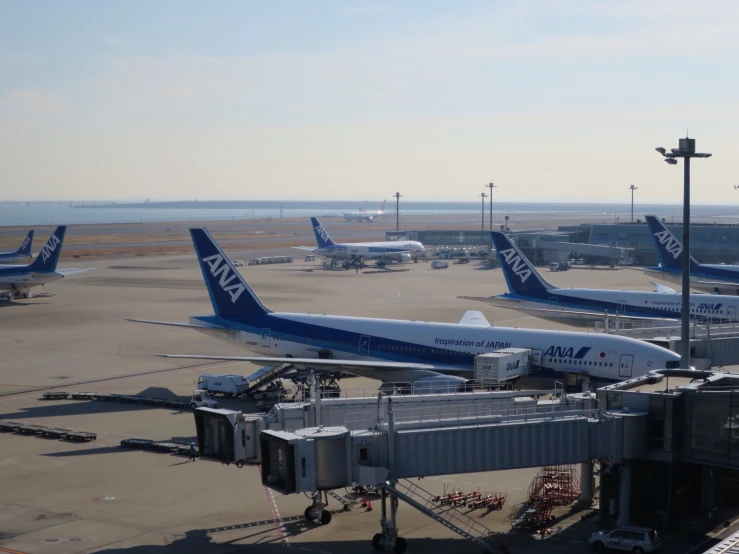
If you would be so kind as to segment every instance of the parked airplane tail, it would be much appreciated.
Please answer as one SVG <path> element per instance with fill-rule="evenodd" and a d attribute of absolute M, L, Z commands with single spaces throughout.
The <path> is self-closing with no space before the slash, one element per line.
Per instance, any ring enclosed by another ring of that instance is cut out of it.
<path fill-rule="evenodd" d="M 16 255 L 30 256 L 32 251 L 32 246 L 34 231 L 32 230 L 28 232 L 26 237 L 22 243 L 20 247 L 15 253 Z"/>
<path fill-rule="evenodd" d="M 539 295 L 555 288 L 543 279 L 533 266 L 504 233 L 493 231 L 492 236 L 498 258 L 510 291 L 522 295 Z"/>
<path fill-rule="evenodd" d="M 322 247 L 332 246 L 335 244 L 327 232 L 317 218 L 311 217 L 311 221 L 315 237 L 319 248 Z"/>
<path fill-rule="evenodd" d="M 214 311 L 217 315 L 230 316 L 239 315 L 251 316 L 269 313 L 262 303 L 212 237 L 207 230 L 201 228 L 189 229 Z"/>
<path fill-rule="evenodd" d="M 664 225 L 657 217 L 648 214 L 645 218 L 648 224 L 653 241 L 657 250 L 659 259 L 662 266 L 667 269 L 678 270 L 682 270 L 682 257 L 683 247 L 681 243 Z M 690 260 L 691 269 L 694 269 L 699 265 L 691 255 Z"/>
<path fill-rule="evenodd" d="M 61 251 L 64 238 L 67 226 L 58 226 L 42 249 L 40 250 L 35 259 L 27 268 L 31 271 L 55 271 Z"/>

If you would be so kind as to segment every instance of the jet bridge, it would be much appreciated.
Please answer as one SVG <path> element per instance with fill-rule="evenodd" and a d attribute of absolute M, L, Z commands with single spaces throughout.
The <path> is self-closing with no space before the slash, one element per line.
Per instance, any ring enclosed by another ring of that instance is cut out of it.
<path fill-rule="evenodd" d="M 591 468 L 591 460 L 605 457 L 615 463 L 642 455 L 646 424 L 643 412 L 600 412 L 595 396 L 587 393 L 566 396 L 562 390 L 532 392 L 548 394 L 544 401 L 522 391 L 420 395 L 321 400 L 293 405 L 279 405 L 265 416 L 249 416 L 225 410 L 198 409 L 195 416 L 201 448 L 219 449 L 217 458 L 241 466 L 249 453 L 261 461 L 263 485 L 284 494 L 311 493 L 314 502 L 305 510 L 306 518 L 330 522 L 324 499 L 329 491 L 357 484 L 376 487 L 382 494 L 382 527 L 371 542 L 376 549 L 387 547 L 403 553 L 406 541 L 397 535 L 396 506 L 399 499 L 489 551 L 493 547 L 486 542 L 489 530 L 463 514 L 434 507 L 427 492 L 408 482 L 408 478 L 580 463 Z M 592 471 L 582 471 L 583 479 L 592 480 Z M 583 483 L 582 491 L 593 490 L 589 483 Z M 390 497 L 389 512 L 386 501 Z"/>

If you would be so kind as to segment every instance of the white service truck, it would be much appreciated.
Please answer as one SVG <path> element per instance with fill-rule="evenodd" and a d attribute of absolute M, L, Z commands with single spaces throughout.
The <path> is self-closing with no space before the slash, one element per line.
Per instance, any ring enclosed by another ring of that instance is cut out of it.
<path fill-rule="evenodd" d="M 198 388 L 213 393 L 219 393 L 228 396 L 239 396 L 247 391 L 249 387 L 249 382 L 241 375 L 201 375 L 198 379 Z"/>
<path fill-rule="evenodd" d="M 207 391 L 203 390 L 194 390 L 189 403 L 190 407 L 194 409 L 201 407 L 214 408 L 218 408 L 218 403 L 214 400 L 209 397 Z"/>
<path fill-rule="evenodd" d="M 431 264 L 431 269 L 445 269 L 449 266 L 448 262 L 439 260 L 433 260 Z"/>
<path fill-rule="evenodd" d="M 474 379 L 484 384 L 497 385 L 520 377 L 529 373 L 531 366 L 532 353 L 530 349 L 516 348 L 510 348 L 508 349 L 482 354 L 475 356 L 474 367 Z"/>

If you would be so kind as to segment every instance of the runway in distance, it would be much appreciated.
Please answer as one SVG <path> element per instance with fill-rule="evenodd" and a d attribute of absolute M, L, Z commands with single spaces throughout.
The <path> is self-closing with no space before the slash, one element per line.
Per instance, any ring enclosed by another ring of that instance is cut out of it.
<path fill-rule="evenodd" d="M 66 226 L 58 226 L 54 232 L 31 264 L 0 267 L 0 291 L 4 291 L 12 297 L 19 298 L 27 298 L 31 296 L 30 291 L 32 287 L 41 286 L 73 274 L 84 272 L 90 269 L 57 269 L 57 264 L 61 251 L 66 230 Z"/>
<path fill-rule="evenodd" d="M 603 321 L 605 315 L 634 320 L 678 320 L 681 315 L 681 295 L 667 292 L 663 286 L 661 292 L 569 288 L 558 288 L 547 282 L 504 233 L 492 231 L 493 239 L 501 266 L 509 289 L 508 293 L 485 299 L 476 299 L 497 305 L 512 308 L 544 319 L 563 320 L 573 325 L 586 325 L 591 322 Z M 737 310 L 739 306 L 739 298 L 702 294 L 690 296 L 691 308 L 691 318 L 700 321 L 725 322 L 737 321 Z"/>
<path fill-rule="evenodd" d="M 30 230 L 27 235 L 17 250 L 13 252 L 8 252 L 0 253 L 0 263 L 23 261 L 28 261 L 32 256 L 32 246 L 34 231 Z"/>
<path fill-rule="evenodd" d="M 666 227 L 657 217 L 650 215 L 645 217 L 661 263 L 658 267 L 645 268 L 644 272 L 649 275 L 667 281 L 680 283 L 682 279 L 682 258 L 683 248 L 682 244 Z M 700 264 L 690 255 L 690 286 L 694 289 L 710 293 L 719 294 L 739 295 L 739 265 Z"/>
<path fill-rule="evenodd" d="M 422 255 L 426 250 L 420 242 L 414 241 L 394 241 L 351 243 L 335 243 L 316 217 L 310 218 L 318 248 L 306 247 L 292 247 L 301 250 L 306 250 L 334 261 L 345 262 L 351 266 L 363 266 L 365 261 L 372 260 L 384 263 L 398 262 L 403 263 L 410 262 Z"/>
<path fill-rule="evenodd" d="M 379 211 L 370 211 L 362 210 L 344 213 L 343 215 L 347 223 L 348 222 L 354 221 L 363 222 L 373 222 L 374 220 L 385 216 L 385 201 L 383 201 Z"/>
<path fill-rule="evenodd" d="M 245 347 L 259 356 L 212 356 L 160 354 L 169 358 L 241 361 L 273 367 L 289 364 L 301 369 L 335 369 L 389 383 L 411 383 L 415 391 L 449 392 L 449 386 L 460 387 L 473 375 L 474 355 L 510 348 L 530 348 L 533 352 L 533 366 L 537 375 L 546 376 L 570 372 L 589 373 L 592 380 L 612 382 L 646 374 L 652 369 L 678 367 L 680 356 L 666 349 L 634 339 L 614 335 L 498 327 L 490 325 L 479 311 L 467 312 L 459 324 L 293 313 L 273 312 L 266 308 L 206 229 L 190 229 L 193 243 L 215 314 L 191 317 L 189 323 L 135 320 L 131 321 L 192 329 Z"/>

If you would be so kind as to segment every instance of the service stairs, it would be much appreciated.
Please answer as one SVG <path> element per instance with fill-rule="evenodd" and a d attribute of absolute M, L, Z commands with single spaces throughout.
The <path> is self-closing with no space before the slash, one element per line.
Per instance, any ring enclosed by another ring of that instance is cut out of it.
<path fill-rule="evenodd" d="M 429 517 L 440 523 L 449 529 L 469 540 L 487 552 L 492 551 L 492 547 L 488 540 L 492 531 L 474 519 L 468 516 L 453 506 L 447 505 L 440 505 L 434 501 L 435 496 L 414 483 L 404 479 L 399 479 L 394 486 L 387 483 L 383 486 L 387 491 Z"/>
<path fill-rule="evenodd" d="M 272 382 L 279 378 L 288 371 L 294 368 L 294 366 L 290 364 L 286 364 L 270 368 L 264 368 L 246 377 L 248 381 L 253 382 L 246 391 L 245 395 L 250 396 L 263 386 Z"/>

